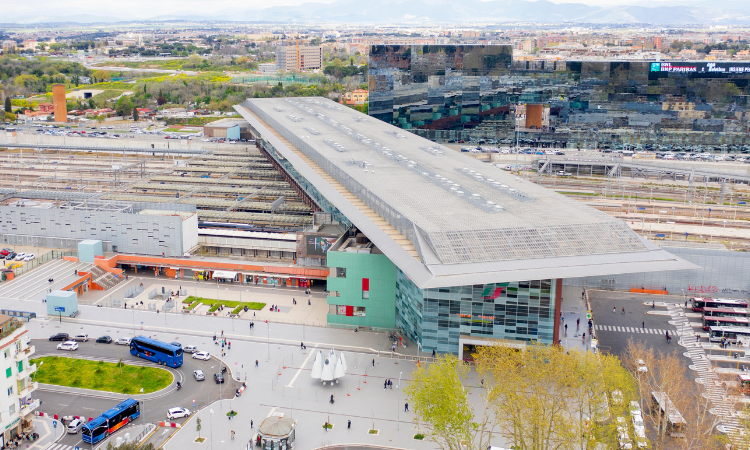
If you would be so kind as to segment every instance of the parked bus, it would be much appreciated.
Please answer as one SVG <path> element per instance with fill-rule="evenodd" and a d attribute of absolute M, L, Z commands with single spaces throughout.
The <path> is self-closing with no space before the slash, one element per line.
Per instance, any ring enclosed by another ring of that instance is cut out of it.
<path fill-rule="evenodd" d="M 170 367 L 180 367 L 183 363 L 183 351 L 180 347 L 143 336 L 139 336 L 132 339 L 130 345 L 130 351 L 132 355 L 146 359 L 157 363 L 161 365 L 167 365 Z"/>
<path fill-rule="evenodd" d="M 745 308 L 723 307 L 703 307 L 703 315 L 706 316 L 734 317 L 750 317 L 750 309 Z"/>
<path fill-rule="evenodd" d="M 129 399 L 106 411 L 100 416 L 95 418 L 83 426 L 82 431 L 82 440 L 87 443 L 94 444 L 104 439 L 124 426 L 132 422 L 140 416 L 140 406 L 139 402 L 133 399 Z"/>
<path fill-rule="evenodd" d="M 703 328 L 705 331 L 709 331 L 711 327 L 746 327 L 750 326 L 750 319 L 743 317 L 735 317 L 713 316 L 703 316 Z"/>
<path fill-rule="evenodd" d="M 750 341 L 750 327 L 724 326 L 711 326 L 709 330 L 709 340 L 712 342 L 721 342 L 722 338 L 724 338 L 734 344 L 736 344 L 738 340 L 745 342 Z"/>
<path fill-rule="evenodd" d="M 656 414 L 658 414 L 657 418 L 661 417 L 662 418 L 666 417 L 667 427 L 666 432 L 672 437 L 685 437 L 686 425 L 687 425 L 685 420 L 664 391 L 659 393 L 652 391 L 652 411 Z"/>
<path fill-rule="evenodd" d="M 748 308 L 748 303 L 743 300 L 715 298 L 717 299 L 696 297 L 691 299 L 693 312 L 702 312 L 705 307 L 716 308 L 724 307 L 737 308 Z"/>

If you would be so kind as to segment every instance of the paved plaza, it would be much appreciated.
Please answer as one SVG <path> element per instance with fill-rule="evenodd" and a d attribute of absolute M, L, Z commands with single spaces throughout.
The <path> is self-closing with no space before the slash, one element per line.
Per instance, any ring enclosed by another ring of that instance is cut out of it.
<path fill-rule="evenodd" d="M 202 422 L 201 436 L 208 438 L 201 446 L 196 443 L 195 419 L 191 418 L 165 445 L 166 450 L 180 450 L 185 448 L 210 449 L 212 443 L 222 449 L 244 449 L 264 418 L 272 414 L 281 414 L 298 420 L 296 448 L 311 449 L 334 443 L 361 443 L 408 449 L 434 449 L 436 444 L 412 439 L 418 431 L 411 412 L 405 412 L 402 389 L 416 367 L 417 347 L 409 342 L 392 354 L 387 336 L 382 333 L 256 321 L 255 327 L 250 329 L 246 320 L 233 320 L 223 317 L 206 316 L 83 306 L 77 319 L 46 318 L 43 303 L 31 301 L 1 301 L 0 307 L 38 312 L 40 318 L 29 323 L 31 339 L 44 339 L 56 332 L 85 332 L 92 336 L 108 334 L 114 337 L 144 335 L 167 341 L 178 340 L 184 345 L 192 345 L 220 356 L 221 349 L 213 344 L 213 333 L 220 335 L 222 330 L 232 346 L 221 359 L 231 368 L 232 376 L 247 383 L 247 388 L 241 396 L 213 403 L 199 411 Z M 344 352 L 349 369 L 338 384 L 325 386 L 310 376 L 315 351 L 332 349 Z M 480 384 L 474 371 L 469 374 L 468 385 L 472 387 L 470 398 L 476 409 L 480 407 Z M 386 379 L 393 380 L 393 389 L 384 390 L 383 386 Z M 239 414 L 233 419 L 228 419 L 226 413 L 232 409 Z M 326 432 L 322 425 L 327 421 L 335 426 Z M 378 430 L 377 436 L 367 433 L 373 427 Z M 206 402 L 196 398 L 199 408 Z M 232 429 L 236 432 L 234 441 L 230 439 Z M 331 395 L 336 399 L 334 404 L 328 403 Z M 503 445 L 497 437 L 492 444 Z M 300 348 L 302 341 L 307 347 L 306 351 Z M 429 359 L 427 352 L 420 355 Z M 189 390 L 191 381 L 184 386 Z M 347 429 L 349 419 L 353 424 Z"/>

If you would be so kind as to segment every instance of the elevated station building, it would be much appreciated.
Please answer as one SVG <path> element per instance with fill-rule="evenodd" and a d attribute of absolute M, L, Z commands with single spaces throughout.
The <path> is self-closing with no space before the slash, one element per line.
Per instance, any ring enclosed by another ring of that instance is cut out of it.
<path fill-rule="evenodd" d="M 306 235 L 297 252 L 297 258 L 323 258 L 330 271 L 327 284 L 328 322 L 382 328 L 400 328 L 425 351 L 458 352 L 464 342 L 499 341 L 557 343 L 563 279 L 639 272 L 688 269 L 697 267 L 669 253 L 638 236 L 624 222 L 503 171 L 324 98 L 287 98 L 283 99 L 250 99 L 235 108 L 247 121 L 261 152 L 286 173 L 290 182 L 314 202 L 313 209 L 325 212 L 331 223 L 347 231 L 337 237 Z"/>

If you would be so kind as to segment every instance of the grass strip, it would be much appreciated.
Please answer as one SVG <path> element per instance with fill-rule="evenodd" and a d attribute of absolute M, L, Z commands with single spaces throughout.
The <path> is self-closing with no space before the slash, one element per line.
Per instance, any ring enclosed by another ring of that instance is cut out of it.
<path fill-rule="evenodd" d="M 161 368 L 85 360 L 71 357 L 47 356 L 30 360 L 31 363 L 37 364 L 37 371 L 34 375 L 34 380 L 41 383 L 125 394 L 139 394 L 142 387 L 144 393 L 151 393 L 162 389 L 170 385 L 173 381 L 173 375 L 168 371 Z"/>

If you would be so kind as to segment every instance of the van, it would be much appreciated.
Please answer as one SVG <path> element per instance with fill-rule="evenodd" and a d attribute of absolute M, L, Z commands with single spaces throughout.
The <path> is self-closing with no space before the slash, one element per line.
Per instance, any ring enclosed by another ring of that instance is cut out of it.
<path fill-rule="evenodd" d="M 83 426 L 83 422 L 79 419 L 75 419 L 69 423 L 67 427 L 67 433 L 70 434 L 76 434 L 81 430 Z"/>

